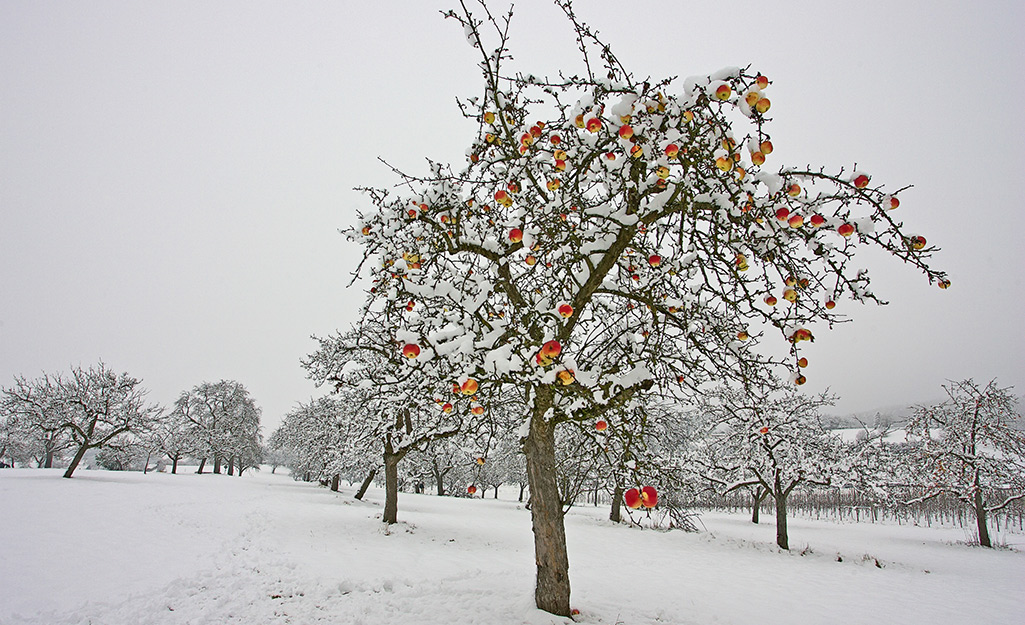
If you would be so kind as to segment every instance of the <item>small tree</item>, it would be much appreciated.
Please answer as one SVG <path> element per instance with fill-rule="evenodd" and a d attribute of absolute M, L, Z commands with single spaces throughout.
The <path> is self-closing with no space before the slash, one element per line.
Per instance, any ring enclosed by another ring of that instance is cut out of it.
<path fill-rule="evenodd" d="M 830 485 L 832 472 L 840 456 L 840 442 L 821 426 L 820 409 L 834 403 L 834 398 L 826 394 L 807 397 L 771 378 L 761 384 L 744 390 L 722 387 L 704 397 L 698 408 L 700 417 L 705 426 L 705 443 L 696 450 L 693 460 L 702 478 L 712 483 L 718 491 L 724 493 L 743 488 L 753 488 L 754 506 L 758 505 L 766 493 L 775 501 L 777 545 L 789 550 L 787 520 L 787 498 L 796 487 L 809 484 Z"/>
<path fill-rule="evenodd" d="M 916 407 L 906 426 L 908 439 L 917 443 L 914 476 L 918 485 L 925 489 L 925 494 L 907 503 L 925 500 L 946 493 L 960 499 L 975 512 L 980 546 L 992 547 L 987 524 L 987 515 L 1004 509 L 1013 502 L 1025 497 L 1025 433 L 1015 426 L 1021 417 L 1017 410 L 1017 400 L 1011 393 L 1011 387 L 999 388 L 994 380 L 983 386 L 970 379 L 943 385 L 948 399 L 936 405 Z"/>

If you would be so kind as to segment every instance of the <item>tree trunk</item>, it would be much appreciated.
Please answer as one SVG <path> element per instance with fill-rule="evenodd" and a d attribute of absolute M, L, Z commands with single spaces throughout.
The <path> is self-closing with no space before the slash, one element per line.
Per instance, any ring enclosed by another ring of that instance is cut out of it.
<path fill-rule="evenodd" d="M 234 471 L 235 467 L 234 458 L 230 458 L 229 461 L 227 475 L 230 476 L 234 476 Z"/>
<path fill-rule="evenodd" d="M 272 475 L 274 475 L 276 471 L 277 465 L 272 465 Z"/>
<path fill-rule="evenodd" d="M 610 514 L 609 518 L 612 522 L 619 523 L 621 522 L 621 507 L 623 495 L 623 486 L 617 483 L 614 487 Z"/>
<path fill-rule="evenodd" d="M 179 455 L 175 454 L 172 458 L 172 469 L 171 473 L 176 475 L 176 471 L 179 459 Z"/>
<path fill-rule="evenodd" d="M 783 490 L 780 486 L 777 480 L 774 496 L 775 501 L 776 521 L 776 539 L 777 545 L 781 548 L 789 550 L 788 542 L 786 496 Z"/>
<path fill-rule="evenodd" d="M 444 477 L 447 471 L 442 471 L 437 462 L 437 457 L 432 458 L 432 471 L 436 483 L 438 496 L 445 496 Z"/>
<path fill-rule="evenodd" d="M 72 460 L 69 466 L 63 476 L 65 478 L 71 478 L 73 473 L 89 448 L 88 444 L 82 444 Z"/>
<path fill-rule="evenodd" d="M 331 482 L 330 490 L 336 492 L 338 491 L 339 487 L 340 476 L 337 474 L 335 474 L 332 479 Z"/>
<path fill-rule="evenodd" d="M 358 491 L 355 495 L 355 499 L 361 500 L 365 494 L 373 480 L 376 474 L 376 469 L 372 469 L 368 474 L 362 483 Z"/>
<path fill-rule="evenodd" d="M 562 507 L 557 480 L 555 449 L 554 424 L 547 422 L 544 417 L 552 403 L 552 390 L 548 387 L 538 387 L 534 403 L 529 432 L 524 444 L 524 451 L 526 455 L 528 479 L 531 492 L 531 512 L 534 537 L 537 572 L 535 595 L 536 606 L 540 609 L 560 616 L 570 616 L 570 585 L 568 571 L 569 565 Z"/>
<path fill-rule="evenodd" d="M 752 513 L 751 522 L 755 524 L 759 524 L 760 508 L 761 503 L 768 492 L 760 486 L 758 486 L 753 494 Z"/>
<path fill-rule="evenodd" d="M 990 548 L 992 547 L 986 520 L 987 516 L 978 472 L 976 472 L 974 480 L 975 491 L 974 494 L 974 508 L 976 517 L 980 546 Z"/>
<path fill-rule="evenodd" d="M 520 483 L 520 489 L 519 494 L 518 501 L 522 503 L 523 501 L 524 496 L 527 484 L 525 483 Z"/>
<path fill-rule="evenodd" d="M 147 452 L 147 455 L 144 466 L 144 475 L 148 474 L 149 466 L 149 461 L 151 457 L 151 452 Z"/>
<path fill-rule="evenodd" d="M 494 499 L 498 500 L 499 491 L 499 487 L 500 486 L 496 485 L 494 491 Z"/>
<path fill-rule="evenodd" d="M 385 503 L 383 521 L 388 524 L 392 524 L 397 522 L 398 480 L 397 469 L 398 463 L 401 457 L 395 454 L 384 453 L 386 498 Z"/>
<path fill-rule="evenodd" d="M 197 472 L 197 474 L 202 474 L 205 466 L 206 461 L 206 457 L 202 458 L 199 466 Z"/>
<path fill-rule="evenodd" d="M 214 464 L 213 473 L 217 474 L 221 474 L 221 459 L 219 456 L 215 456 L 214 460 Z"/>
<path fill-rule="evenodd" d="M 52 468 L 53 462 L 53 453 L 52 449 L 47 446 L 45 453 L 44 468 Z"/>

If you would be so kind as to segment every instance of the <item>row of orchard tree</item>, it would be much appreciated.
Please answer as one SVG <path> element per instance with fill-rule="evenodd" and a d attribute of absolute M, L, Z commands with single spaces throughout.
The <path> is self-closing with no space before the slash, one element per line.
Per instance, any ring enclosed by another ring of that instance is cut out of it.
<path fill-rule="evenodd" d="M 975 518 L 980 545 L 991 546 L 987 519 L 1025 498 L 1025 438 L 1013 393 L 992 381 L 983 386 L 970 379 L 946 385 L 947 400 L 936 405 L 916 407 L 897 437 L 889 428 L 864 429 L 865 435 L 850 438 L 823 427 L 823 413 L 836 399 L 828 394 L 806 395 L 771 377 L 746 389 L 724 385 L 710 388 L 691 406 L 654 401 L 558 432 L 556 443 L 558 494 L 564 511 L 586 496 L 611 501 L 610 519 L 617 521 L 651 519 L 653 510 L 632 514 L 628 489 L 649 485 L 658 493 L 656 522 L 687 528 L 689 507 L 739 492 L 748 493 L 755 523 L 763 500 L 773 502 L 778 546 L 789 549 L 788 504 L 791 494 L 823 489 L 857 491 L 862 501 L 899 509 L 941 496 L 964 504 Z M 446 424 L 409 410 L 396 423 L 338 387 L 340 393 L 301 404 L 288 414 L 269 440 L 297 479 L 321 481 L 337 491 L 340 479 L 362 483 L 355 496 L 360 499 L 381 470 L 394 472 L 386 480 L 386 522 L 396 522 L 399 491 L 431 492 L 461 496 L 497 492 L 502 484 L 518 488 L 521 502 L 528 484 L 522 434 L 510 420 L 517 410 L 472 421 L 444 409 L 447 401 L 437 401 L 434 416 L 445 415 Z"/>
<path fill-rule="evenodd" d="M 307 364 L 316 379 L 335 385 L 336 397 L 364 422 L 347 445 L 378 444 L 387 493 L 384 520 L 394 522 L 399 462 L 464 431 L 522 443 L 529 486 L 537 572 L 534 600 L 540 609 L 569 616 L 570 590 L 560 469 L 567 439 L 608 458 L 624 487 L 675 467 L 674 457 L 656 455 L 653 435 L 682 436 L 667 405 L 693 405 L 716 382 L 757 395 L 760 382 L 785 369 L 786 385 L 802 385 L 810 363 L 800 350 L 816 331 L 843 319 L 844 302 L 876 301 L 867 274 L 854 259 L 858 249 L 873 248 L 917 269 L 943 289 L 951 286 L 944 273 L 929 265 L 935 249 L 900 220 L 900 189 L 886 189 L 868 172 L 776 164 L 770 132 L 771 80 L 749 68 L 732 68 L 685 80 L 636 78 L 576 14 L 570 0 L 555 0 L 573 31 L 582 62 L 547 78 L 515 70 L 508 45 L 512 12 L 497 14 L 483 1 L 460 0 L 460 10 L 447 12 L 478 54 L 483 90 L 458 104 L 477 129 L 461 164 L 430 163 L 424 176 L 397 172 L 401 183 L 393 189 L 365 189 L 371 208 L 347 234 L 365 250 L 359 272 L 370 286 L 359 323 L 324 343 Z M 772 444 L 773 427 L 760 439 L 723 421 L 722 438 L 780 455 L 789 443 Z M 754 480 L 712 457 L 706 472 L 727 486 Z M 757 482 L 781 498 L 787 491 L 784 474 L 762 473 Z M 355 459 L 342 453 L 323 462 L 352 470 Z M 597 423 L 606 422 L 605 438 L 598 436 Z"/>
<path fill-rule="evenodd" d="M 261 459 L 260 410 L 243 385 L 234 381 L 204 382 L 181 394 L 169 410 L 148 402 L 140 380 L 124 372 L 117 372 L 101 363 L 90 367 L 73 367 L 69 373 L 45 374 L 38 378 L 17 377 L 12 386 L 0 388 L 0 461 L 9 466 L 33 464 L 39 467 L 67 466 L 64 476 L 70 478 L 90 450 L 96 450 L 96 463 L 106 468 L 124 469 L 141 460 L 144 469 L 148 469 L 151 457 L 168 459 L 175 473 L 179 461 L 186 457 L 198 459 L 201 473 L 207 461 L 212 461 L 215 472 L 220 472 L 222 463 L 227 463 L 229 474 L 257 466 Z"/>

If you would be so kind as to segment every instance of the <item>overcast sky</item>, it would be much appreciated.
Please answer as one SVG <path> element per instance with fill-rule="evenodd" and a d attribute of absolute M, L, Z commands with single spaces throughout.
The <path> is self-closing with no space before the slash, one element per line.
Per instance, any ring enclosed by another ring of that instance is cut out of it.
<path fill-rule="evenodd" d="M 395 183 L 379 156 L 412 173 L 426 173 L 425 159 L 460 161 L 475 129 L 457 111 L 453 98 L 481 93 L 475 56 L 458 25 L 439 16 L 454 0 L 146 2 L 0 0 L 0 384 L 99 361 L 142 378 L 154 401 L 165 404 L 202 380 L 235 379 L 245 384 L 264 411 L 265 435 L 295 403 L 322 393 L 307 380 L 298 360 L 316 348 L 310 334 L 329 334 L 353 322 L 364 293 L 345 288 L 360 253 L 338 233 L 367 202 L 352 187 Z M 877 294 L 892 302 L 886 307 L 840 302 L 854 321 L 825 332 L 809 348 L 808 390 L 831 388 L 842 397 L 836 412 L 864 411 L 939 399 L 945 379 L 994 379 L 1025 392 L 1023 263 L 1025 139 L 1025 4 L 1018 0 L 975 2 L 667 2 L 586 0 L 576 8 L 636 76 L 696 75 L 745 64 L 771 77 L 773 163 L 860 168 L 891 188 L 915 185 L 901 195 L 900 218 L 942 249 L 935 264 L 949 272 L 953 287 L 944 292 L 895 260 L 866 256 Z M 518 5 L 511 38 L 518 68 L 537 74 L 580 70 L 570 28 L 552 4 L 531 0 Z"/>

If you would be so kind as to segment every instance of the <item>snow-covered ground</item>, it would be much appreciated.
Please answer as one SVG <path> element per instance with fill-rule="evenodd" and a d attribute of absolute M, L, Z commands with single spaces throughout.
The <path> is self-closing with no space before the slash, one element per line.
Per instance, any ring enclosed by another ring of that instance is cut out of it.
<path fill-rule="evenodd" d="M 123 625 L 168 624 L 482 624 L 495 625 L 570 623 L 533 608 L 533 557 L 529 513 L 517 502 L 401 494 L 400 523 L 388 530 L 379 522 L 383 492 L 371 490 L 365 503 L 352 499 L 352 487 L 337 493 L 265 471 L 242 477 L 124 473 L 80 471 L 73 480 L 60 479 L 60 470 L 0 470 L 0 623 Z M 696 534 L 642 530 L 608 523 L 607 510 L 583 507 L 572 510 L 567 521 L 574 606 L 581 611 L 578 622 L 612 624 L 812 624 L 816 623 L 987 624 L 1025 623 L 1025 536 L 1001 536 L 1017 549 L 988 550 L 964 545 L 964 530 L 864 524 L 842 525 L 791 518 L 791 553 L 775 549 L 772 519 L 755 527 L 742 516 L 706 513 L 701 519 L 709 531 Z"/>

